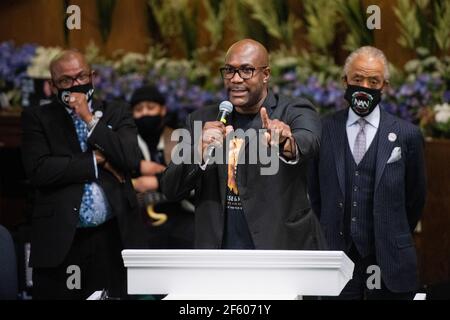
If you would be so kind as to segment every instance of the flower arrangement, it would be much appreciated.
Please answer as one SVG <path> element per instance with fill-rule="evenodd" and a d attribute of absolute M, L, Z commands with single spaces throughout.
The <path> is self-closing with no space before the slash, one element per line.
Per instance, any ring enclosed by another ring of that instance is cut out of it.
<path fill-rule="evenodd" d="M 49 69 L 50 63 L 54 57 L 55 57 L 61 52 L 61 48 L 55 47 L 51 47 L 47 48 L 40 46 L 36 48 L 35 53 L 30 62 L 27 68 L 26 72 L 29 77 L 34 78 L 50 79 L 51 77 Z"/>
<path fill-rule="evenodd" d="M 434 106 L 433 109 L 435 116 L 434 118 L 435 122 L 435 126 L 436 130 L 441 132 L 446 138 L 450 138 L 450 105 L 447 103 L 443 104 Z"/>
<path fill-rule="evenodd" d="M 86 54 L 96 73 L 95 82 L 96 94 L 99 99 L 120 99 L 129 101 L 134 90 L 145 84 L 155 84 L 167 98 L 167 107 L 182 120 L 190 112 L 206 105 L 215 104 L 225 99 L 226 95 L 219 73 L 212 70 L 194 60 L 173 59 L 167 58 L 162 50 L 153 47 L 147 54 L 128 53 L 116 55 L 112 60 L 99 55 L 97 50 L 91 47 Z M 391 86 L 387 87 L 381 106 L 389 112 L 421 126 L 426 136 L 450 138 L 450 57 L 438 58 L 428 56 L 422 59 L 410 61 L 402 72 L 396 72 L 396 76 Z M 304 97 L 313 102 L 322 115 L 345 107 L 344 92 L 340 78 L 342 69 L 331 59 L 316 53 L 299 53 L 284 51 L 272 54 L 272 88 L 276 92 L 295 97 Z M 21 79 L 28 77 L 48 77 L 48 65 L 52 58 L 59 52 L 60 48 L 45 48 L 30 44 L 16 47 L 10 42 L 0 43 L 0 92 L 6 93 L 12 104 L 19 104 Z"/>
<path fill-rule="evenodd" d="M 3 93 L 6 97 L 7 101 L 12 104 L 17 104 L 20 100 L 20 88 L 22 80 L 27 77 L 27 68 L 35 54 L 37 46 L 33 44 L 27 44 L 17 47 L 11 42 L 0 43 L 0 93 Z"/>
<path fill-rule="evenodd" d="M 438 104 L 428 108 L 423 109 L 421 116 L 420 126 L 425 129 L 426 136 L 431 137 L 443 138 L 450 139 L 450 106 L 447 102 L 442 104 Z"/>

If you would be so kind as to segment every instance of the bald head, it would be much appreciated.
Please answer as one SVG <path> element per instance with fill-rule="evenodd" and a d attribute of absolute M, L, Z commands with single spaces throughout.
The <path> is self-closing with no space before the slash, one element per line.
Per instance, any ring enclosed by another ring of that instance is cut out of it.
<path fill-rule="evenodd" d="M 269 56 L 265 47 L 260 43 L 251 39 L 244 39 L 233 44 L 229 49 L 226 55 L 225 62 L 225 66 L 222 70 L 222 75 L 224 78 L 224 85 L 228 92 L 229 99 L 238 113 L 243 113 L 256 114 L 259 110 L 268 92 L 268 84 L 270 77 Z"/>
<path fill-rule="evenodd" d="M 83 54 L 76 50 L 71 49 L 63 51 L 59 54 L 51 61 L 50 65 L 51 81 L 50 81 L 52 92 L 56 95 L 59 89 L 66 89 L 76 85 L 83 85 L 93 81 L 93 73 L 90 66 L 86 60 Z"/>
<path fill-rule="evenodd" d="M 231 46 L 227 52 L 226 57 L 226 62 L 227 64 L 231 57 L 237 54 L 250 60 L 251 58 L 252 62 L 248 64 L 254 64 L 258 66 L 269 66 L 269 55 L 267 50 L 262 44 L 257 41 L 250 39 L 244 39 L 235 43 Z"/>
<path fill-rule="evenodd" d="M 91 69 L 86 59 L 82 53 L 75 49 L 69 49 L 63 51 L 56 56 L 50 63 L 50 72 L 53 79 L 58 78 L 64 70 L 68 67 L 71 69 L 81 69 L 84 71 L 90 72 Z"/>

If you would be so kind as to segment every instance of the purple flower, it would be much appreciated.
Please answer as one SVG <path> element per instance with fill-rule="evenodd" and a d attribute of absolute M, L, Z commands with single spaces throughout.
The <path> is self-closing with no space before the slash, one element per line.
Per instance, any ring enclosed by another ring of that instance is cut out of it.
<path fill-rule="evenodd" d="M 413 95 L 415 90 L 414 89 L 410 84 L 405 84 L 400 87 L 401 88 L 397 91 L 396 95 L 398 99 L 399 98 L 403 96 L 409 96 Z"/>
<path fill-rule="evenodd" d="M 10 83 L 14 87 L 19 88 L 21 85 L 23 79 L 27 77 L 27 69 L 31 62 L 31 61 L 35 54 L 37 46 L 33 44 L 26 44 L 20 47 L 15 47 L 12 41 L 0 43 L 0 83 L 2 79 L 5 83 Z"/>
<path fill-rule="evenodd" d="M 297 79 L 297 75 L 295 71 L 290 71 L 288 72 L 284 74 L 283 73 L 282 79 L 287 82 L 291 82 L 296 80 Z"/>
<path fill-rule="evenodd" d="M 443 102 L 446 103 L 450 103 L 450 90 L 446 90 L 443 95 Z"/>
<path fill-rule="evenodd" d="M 381 105 L 382 108 L 386 111 L 391 114 L 396 114 L 397 112 L 397 105 L 396 105 L 392 103 L 386 102 L 382 102 Z"/>

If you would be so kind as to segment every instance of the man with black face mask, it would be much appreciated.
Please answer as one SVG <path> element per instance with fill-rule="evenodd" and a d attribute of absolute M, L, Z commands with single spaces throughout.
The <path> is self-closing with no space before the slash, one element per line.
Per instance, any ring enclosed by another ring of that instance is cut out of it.
<path fill-rule="evenodd" d="M 345 63 L 343 80 L 346 88 L 345 97 L 350 107 L 323 119 L 322 139 L 319 156 L 311 165 L 309 180 L 309 193 L 314 212 L 318 215 L 330 248 L 334 250 L 343 250 L 355 263 L 353 278 L 344 289 L 339 298 L 344 299 L 412 299 L 417 288 L 417 261 L 412 234 L 423 210 L 426 191 L 423 145 L 423 140 L 420 130 L 415 126 L 386 112 L 380 108 L 381 93 L 388 84 L 389 74 L 386 56 L 377 48 L 366 46 L 358 49 L 349 55 Z"/>
<path fill-rule="evenodd" d="M 141 87 L 134 92 L 131 99 L 131 104 L 133 116 L 138 129 L 138 143 L 143 157 L 140 166 L 142 176 L 133 179 L 133 185 L 138 194 L 139 203 L 147 223 L 149 240 L 148 247 L 156 249 L 170 248 L 174 249 L 193 248 L 193 226 L 194 222 L 193 205 L 186 199 L 179 202 L 167 201 L 160 191 L 160 180 L 162 173 L 171 159 L 171 152 L 177 142 L 170 139 L 175 128 L 169 127 L 169 118 L 165 104 L 165 98 L 157 88 L 149 85 Z"/>
<path fill-rule="evenodd" d="M 33 299 L 85 299 L 95 291 L 106 289 L 110 297 L 121 297 L 126 295 L 126 277 L 121 255 L 122 248 L 137 248 L 146 246 L 144 224 L 137 211 L 137 201 L 130 178 L 140 175 L 140 155 L 136 137 L 137 133 L 135 125 L 127 106 L 120 103 L 102 103 L 93 99 L 93 72 L 82 54 L 75 50 L 67 50 L 58 55 L 51 63 L 51 87 L 56 101 L 47 105 L 25 109 L 22 116 L 23 126 L 23 144 L 22 149 L 24 166 L 31 183 L 36 188 L 32 224 L 31 255 L 30 259 L 33 270 Z"/>

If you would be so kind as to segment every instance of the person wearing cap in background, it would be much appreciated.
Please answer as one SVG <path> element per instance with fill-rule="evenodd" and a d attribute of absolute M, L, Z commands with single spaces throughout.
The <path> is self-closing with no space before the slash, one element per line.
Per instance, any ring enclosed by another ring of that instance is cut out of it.
<path fill-rule="evenodd" d="M 140 166 L 142 176 L 133 179 L 133 185 L 138 195 L 139 202 L 147 222 L 149 239 L 148 248 L 165 248 L 180 249 L 193 247 L 193 206 L 187 199 L 177 202 L 168 202 L 160 191 L 160 178 L 171 158 L 171 153 L 177 141 L 170 141 L 174 128 L 169 127 L 169 117 L 165 103 L 166 99 L 155 86 L 147 85 L 138 89 L 132 94 L 131 103 L 133 117 L 138 129 L 138 143 L 143 157 Z"/>

